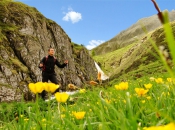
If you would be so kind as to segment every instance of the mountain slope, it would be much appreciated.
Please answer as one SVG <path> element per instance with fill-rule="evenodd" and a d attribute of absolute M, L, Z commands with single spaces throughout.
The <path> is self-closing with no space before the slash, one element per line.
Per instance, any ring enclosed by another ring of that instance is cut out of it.
<path fill-rule="evenodd" d="M 161 27 L 149 33 L 144 37 L 136 42 L 117 50 L 112 52 L 100 55 L 95 56 L 93 57 L 97 63 L 101 66 L 102 70 L 109 76 L 110 76 L 110 79 L 114 79 L 130 72 L 133 71 L 133 72 L 132 76 L 137 77 L 143 76 L 144 75 L 140 72 L 148 71 L 144 73 L 154 74 L 156 72 L 160 72 L 164 71 L 164 68 L 158 57 L 156 57 L 157 54 L 150 41 L 151 38 L 155 42 L 158 47 L 163 45 L 165 51 L 166 49 L 168 53 L 168 49 L 167 44 L 165 40 L 164 31 L 162 27 Z M 175 35 L 175 21 L 171 23 L 173 29 L 174 37 Z"/>
<path fill-rule="evenodd" d="M 161 24 L 157 16 L 158 15 L 153 15 L 153 16 L 141 19 L 133 25 L 127 29 L 121 32 L 113 38 L 106 42 L 100 45 L 93 49 L 92 50 L 95 54 L 96 55 L 104 54 L 110 52 L 114 51 L 130 44 L 137 41 L 145 36 L 145 31 L 144 33 L 143 28 L 147 30 L 147 32 L 150 32 L 157 28 L 161 26 Z M 169 11 L 169 15 L 170 21 L 174 21 L 175 19 L 175 10 L 174 10 L 170 12 Z"/>

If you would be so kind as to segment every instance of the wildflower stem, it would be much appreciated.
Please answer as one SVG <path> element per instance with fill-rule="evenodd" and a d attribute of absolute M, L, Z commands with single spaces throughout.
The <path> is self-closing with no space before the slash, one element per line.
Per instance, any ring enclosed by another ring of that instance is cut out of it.
<path fill-rule="evenodd" d="M 38 92 L 36 95 L 36 105 L 37 117 L 39 112 L 38 101 Z"/>
<path fill-rule="evenodd" d="M 137 123 L 135 119 L 134 120 L 132 105 L 131 107 L 130 94 L 129 92 L 126 93 L 127 99 L 126 97 L 127 102 L 126 102 L 128 114 L 128 118 L 130 121 L 129 120 L 131 127 L 132 130 L 136 130 L 137 128 Z"/>
<path fill-rule="evenodd" d="M 165 24 L 163 24 L 164 29 L 166 37 L 166 40 L 167 42 L 171 53 L 170 53 L 172 57 L 173 61 L 173 65 L 175 65 L 175 50 L 174 52 L 175 44 L 175 40 L 173 34 L 172 28 L 169 22 L 168 12 L 164 12 L 164 18 Z"/>
<path fill-rule="evenodd" d="M 58 113 L 61 118 L 60 106 L 60 103 L 58 101 Z"/>
<path fill-rule="evenodd" d="M 48 93 L 49 98 L 48 105 L 48 119 L 50 122 L 51 118 L 51 108 L 50 104 L 51 98 L 51 93 Z"/>
<path fill-rule="evenodd" d="M 126 93 L 127 97 L 127 103 L 129 114 L 130 118 L 131 117 L 133 116 L 131 104 L 130 99 L 129 95 L 130 96 L 129 92 Z"/>

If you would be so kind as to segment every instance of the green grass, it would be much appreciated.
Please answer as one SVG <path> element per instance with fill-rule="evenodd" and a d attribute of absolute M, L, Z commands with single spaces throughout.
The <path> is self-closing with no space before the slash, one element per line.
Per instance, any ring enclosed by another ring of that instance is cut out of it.
<path fill-rule="evenodd" d="M 11 103 L 10 105 L 6 103 L 2 103 L 0 107 L 1 115 L 1 129 L 13 129 L 17 130 L 32 129 L 42 130 L 51 129 L 55 130 L 60 129 L 67 129 L 86 130 L 84 129 L 93 130 L 99 130 L 103 129 L 108 130 L 112 129 L 121 130 L 135 130 L 138 128 L 142 129 L 142 128 L 151 126 L 160 125 L 166 124 L 174 121 L 175 115 L 174 109 L 175 105 L 174 101 L 175 93 L 174 87 L 175 87 L 173 82 L 167 82 L 166 77 L 161 76 L 165 82 L 160 84 L 150 80 L 149 77 L 143 77 L 139 79 L 133 80 L 128 80 L 129 86 L 128 90 L 116 90 L 114 85 L 110 86 L 106 89 L 97 87 L 93 87 L 93 90 L 87 90 L 85 94 L 78 93 L 74 95 L 70 96 L 66 104 L 62 103 L 60 108 L 62 117 L 64 115 L 61 119 L 58 110 L 58 105 L 56 100 L 52 100 L 51 102 L 44 102 L 39 99 L 39 102 L 30 102 L 26 103 L 22 101 L 18 103 Z M 134 89 L 138 87 L 139 88 L 144 88 L 144 84 L 147 84 L 150 83 L 153 85 L 149 90 L 147 94 L 141 97 L 137 95 Z M 85 117 L 80 120 L 76 119 L 72 113 L 75 111 L 82 111 L 86 112 Z M 150 100 L 146 99 L 151 96 Z M 102 92 L 101 96 L 98 95 Z"/>

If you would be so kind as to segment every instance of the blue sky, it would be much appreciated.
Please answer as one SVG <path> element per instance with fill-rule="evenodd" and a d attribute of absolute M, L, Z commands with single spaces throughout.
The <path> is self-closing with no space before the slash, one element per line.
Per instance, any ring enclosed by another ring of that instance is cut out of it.
<path fill-rule="evenodd" d="M 125 30 L 142 18 L 151 16 L 158 13 L 153 4 L 150 0 L 17 0 L 32 7 L 34 7 L 46 17 L 54 21 L 63 28 L 63 29 L 68 35 L 71 39 L 72 42 L 83 45 L 89 49 L 91 49 L 97 46 L 102 43 L 111 39 L 122 31 Z M 159 6 L 161 10 L 165 10 L 172 11 L 175 7 L 175 0 L 155 0 Z"/>

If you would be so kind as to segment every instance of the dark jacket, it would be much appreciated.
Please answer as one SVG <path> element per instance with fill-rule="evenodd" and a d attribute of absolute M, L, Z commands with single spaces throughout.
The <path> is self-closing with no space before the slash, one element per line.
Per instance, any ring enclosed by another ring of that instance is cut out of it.
<path fill-rule="evenodd" d="M 64 64 L 60 64 L 60 62 L 58 62 L 58 61 L 55 57 L 48 55 L 47 58 L 45 56 L 40 62 L 40 64 L 43 64 L 43 67 L 38 67 L 43 69 L 42 70 L 42 71 L 47 73 L 51 74 L 55 73 L 55 69 L 54 71 L 55 68 L 55 64 L 56 65 L 60 68 L 64 68 L 67 64 L 63 63 Z"/>

